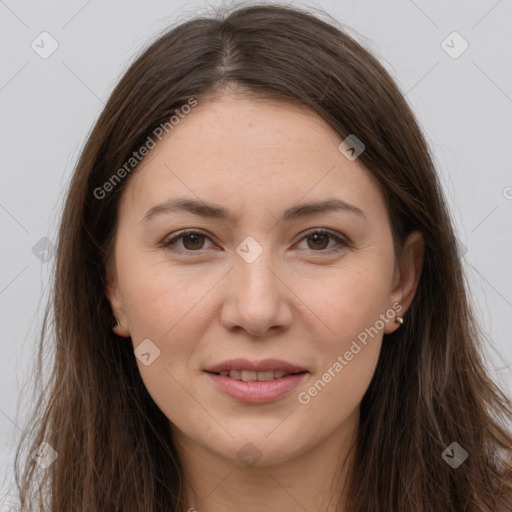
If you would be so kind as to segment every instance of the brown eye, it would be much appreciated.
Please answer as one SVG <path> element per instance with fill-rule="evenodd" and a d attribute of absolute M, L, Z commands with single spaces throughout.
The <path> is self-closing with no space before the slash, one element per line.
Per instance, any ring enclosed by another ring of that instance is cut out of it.
<path fill-rule="evenodd" d="M 163 246 L 173 250 L 176 247 L 184 251 L 191 252 L 198 251 L 204 248 L 205 240 L 210 238 L 205 235 L 199 232 L 191 231 L 183 232 L 175 236 L 167 241 L 163 242 Z M 180 247 L 178 242 L 182 242 Z"/>
<path fill-rule="evenodd" d="M 318 249 L 321 250 L 326 248 L 329 242 L 329 240 L 330 236 L 324 233 L 316 233 L 306 238 L 312 241 L 313 246 L 310 245 L 310 248 L 314 249 Z"/>
<path fill-rule="evenodd" d="M 344 248 L 349 246 L 349 243 L 339 236 L 328 231 L 318 230 L 308 232 L 302 239 L 307 241 L 307 245 L 306 249 L 312 250 L 313 252 L 328 253 L 337 252 Z M 183 231 L 160 245 L 171 250 L 180 250 L 183 252 L 198 252 L 205 248 L 205 241 L 210 239 L 207 235 L 196 231 Z M 328 247 L 331 241 L 335 242 L 334 246 Z"/>
<path fill-rule="evenodd" d="M 329 253 L 337 252 L 350 245 L 350 244 L 341 237 L 329 231 L 321 230 L 316 229 L 309 232 L 302 240 L 307 241 L 307 247 L 303 248 L 311 250 L 314 252 Z M 335 245 L 328 246 L 331 241 L 335 241 Z"/>
<path fill-rule="evenodd" d="M 204 236 L 200 234 L 193 234 L 189 235 L 183 236 L 183 242 L 184 246 L 188 249 L 193 250 L 201 249 L 204 244 Z"/>

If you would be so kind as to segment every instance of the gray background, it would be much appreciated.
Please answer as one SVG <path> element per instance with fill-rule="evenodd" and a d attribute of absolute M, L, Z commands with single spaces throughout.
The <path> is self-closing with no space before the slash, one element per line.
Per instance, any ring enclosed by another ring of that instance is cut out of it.
<path fill-rule="evenodd" d="M 2 155 L 0 170 L 0 224 L 1 228 L 0 307 L 2 334 L 0 341 L 0 476 L 5 472 L 4 494 L 11 476 L 15 445 L 21 433 L 26 407 L 17 405 L 21 390 L 30 373 L 28 369 L 34 355 L 54 259 L 45 250 L 44 236 L 54 243 L 66 186 L 86 137 L 112 89 L 133 58 L 168 25 L 210 8 L 206 2 L 93 0 L 75 0 L 47 2 L 0 0 L 0 96 Z M 319 6 L 360 34 L 355 37 L 373 51 L 396 80 L 412 106 L 434 152 L 461 243 L 466 247 L 465 266 L 482 327 L 488 335 L 487 358 L 497 380 L 510 392 L 512 388 L 512 348 L 510 338 L 512 311 L 512 274 L 510 267 L 512 248 L 512 178 L 509 155 L 512 121 L 511 24 L 512 4 L 510 0 L 442 1 L 399 0 L 386 2 L 345 0 L 294 3 Z M 455 30 L 470 44 L 466 51 L 454 59 L 442 48 L 449 44 L 456 53 L 463 47 L 454 36 L 443 42 Z M 39 52 L 50 49 L 50 39 L 41 40 L 44 30 L 59 44 L 56 51 L 45 60 L 30 46 L 39 44 Z"/>

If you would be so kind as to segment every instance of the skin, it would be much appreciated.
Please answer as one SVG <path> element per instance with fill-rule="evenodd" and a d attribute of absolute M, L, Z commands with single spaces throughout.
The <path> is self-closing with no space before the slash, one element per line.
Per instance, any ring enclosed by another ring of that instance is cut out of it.
<path fill-rule="evenodd" d="M 375 325 L 380 315 L 399 303 L 403 317 L 413 298 L 421 272 L 424 244 L 420 232 L 410 234 L 402 263 L 395 262 L 389 221 L 384 199 L 374 179 L 358 159 L 350 161 L 337 149 L 342 140 L 324 121 L 303 106 L 228 94 L 203 100 L 153 149 L 130 179 L 121 199 L 113 259 L 107 270 L 107 295 L 119 324 L 114 331 L 131 339 L 134 349 L 146 338 L 159 348 L 161 354 L 147 367 L 137 358 L 140 373 L 150 395 L 167 417 L 186 472 L 187 484 L 184 510 L 194 506 L 199 512 L 313 510 L 330 512 L 344 510 L 342 486 L 351 462 L 359 421 L 359 405 L 374 373 L 384 333 L 391 333 L 401 325 L 393 318 L 340 370 L 308 404 L 298 402 L 298 394 L 309 389 L 350 347 L 364 329 Z M 259 404 L 242 403 L 220 392 L 203 371 L 208 366 L 236 357 L 254 360 L 277 358 L 305 367 L 309 373 L 298 388 L 271 402 Z M 184 211 L 161 213 L 142 223 L 146 211 L 172 197 L 183 197 L 220 204 L 232 212 L 234 221 L 206 218 Z M 365 218 L 346 211 L 327 212 L 287 222 L 278 220 L 284 210 L 299 203 L 339 198 L 363 209 Z M 248 236 L 252 236 L 264 251 L 250 264 L 237 254 L 236 247 Z M 158 245 L 182 229 L 195 229 L 205 236 L 194 239 L 180 238 L 172 249 Z M 250 441 L 260 457 L 255 467 L 246 465 L 236 453 Z M 330 230 L 351 243 L 341 246 L 336 239 L 303 233 L 311 228 Z"/>

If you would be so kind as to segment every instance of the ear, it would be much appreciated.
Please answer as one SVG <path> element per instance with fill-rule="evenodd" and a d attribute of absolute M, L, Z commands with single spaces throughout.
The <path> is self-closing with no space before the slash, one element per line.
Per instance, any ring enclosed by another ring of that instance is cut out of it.
<path fill-rule="evenodd" d="M 398 303 L 402 306 L 400 310 L 394 308 L 399 316 L 403 316 L 408 309 L 413 299 L 417 289 L 423 266 L 424 251 L 425 245 L 423 235 L 418 231 L 413 231 L 407 238 L 404 244 L 403 256 L 395 271 L 390 299 L 391 301 L 390 305 Z M 388 322 L 384 329 L 384 333 L 388 334 L 394 331 L 398 328 L 399 324 L 395 322 Z"/>
<path fill-rule="evenodd" d="M 123 308 L 120 291 L 116 282 L 116 276 L 115 271 L 109 261 L 106 265 L 105 272 L 105 280 L 106 284 L 105 289 L 105 293 L 110 303 L 113 313 L 119 324 L 113 327 L 113 331 L 121 337 L 130 337 L 130 333 L 128 329 L 122 326 L 126 325 L 126 317 Z"/>

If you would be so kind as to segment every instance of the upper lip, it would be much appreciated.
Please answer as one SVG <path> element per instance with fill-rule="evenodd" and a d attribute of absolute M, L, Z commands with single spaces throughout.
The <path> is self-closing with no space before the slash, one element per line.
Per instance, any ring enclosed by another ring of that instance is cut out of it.
<path fill-rule="evenodd" d="M 280 370 L 289 373 L 296 373 L 306 371 L 306 369 L 300 366 L 276 359 L 267 359 L 259 361 L 251 361 L 241 358 L 236 359 L 231 359 L 209 367 L 204 370 L 208 372 L 217 373 L 222 371 L 239 370 L 246 370 L 258 372 L 271 371 L 276 371 Z"/>

